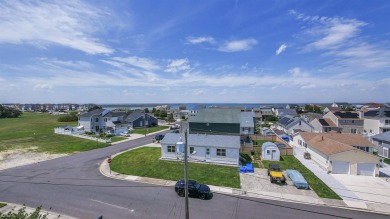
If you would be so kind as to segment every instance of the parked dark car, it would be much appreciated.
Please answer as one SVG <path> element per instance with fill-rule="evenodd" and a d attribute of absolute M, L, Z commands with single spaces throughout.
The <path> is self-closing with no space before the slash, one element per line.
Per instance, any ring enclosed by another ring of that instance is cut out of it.
<path fill-rule="evenodd" d="M 209 198 L 213 195 L 211 194 L 209 186 L 202 184 L 200 184 L 193 180 L 189 180 L 188 182 L 188 186 L 189 196 L 193 197 L 197 197 L 204 200 Z M 185 196 L 185 181 L 183 180 L 178 180 L 175 186 L 175 192 L 180 196 Z"/>
<path fill-rule="evenodd" d="M 161 134 L 157 134 L 157 136 L 156 134 L 153 140 L 153 142 L 160 142 L 164 137 L 165 136 Z"/>

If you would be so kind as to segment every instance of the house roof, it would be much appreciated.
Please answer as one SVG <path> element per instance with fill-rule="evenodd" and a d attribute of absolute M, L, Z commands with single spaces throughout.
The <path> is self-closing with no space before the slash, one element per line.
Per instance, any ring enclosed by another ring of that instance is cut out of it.
<path fill-rule="evenodd" d="M 364 113 L 364 117 L 367 118 L 383 118 L 385 117 L 390 118 L 390 109 L 388 108 L 381 108 L 377 110 L 371 110 Z"/>
<path fill-rule="evenodd" d="M 134 111 L 134 112 L 127 116 L 126 120 L 129 122 L 132 122 L 141 117 L 145 115 L 146 114 L 140 111 Z"/>
<path fill-rule="evenodd" d="M 287 126 L 289 124 L 294 121 L 293 117 L 289 116 L 285 116 L 283 117 L 279 120 L 278 120 L 277 124 L 279 124 L 283 126 Z"/>
<path fill-rule="evenodd" d="M 278 113 L 279 116 L 288 115 L 294 116 L 298 114 L 297 113 L 295 109 L 276 109 Z"/>
<path fill-rule="evenodd" d="M 336 112 L 334 112 L 334 115 L 338 117 L 340 119 L 360 119 L 359 116 L 358 112 L 341 111 L 340 111 Z"/>
<path fill-rule="evenodd" d="M 188 137 L 188 145 L 191 146 L 217 147 L 224 148 L 239 148 L 240 146 L 240 136 L 235 136 L 217 135 L 195 134 L 189 134 Z M 180 134 L 176 133 L 167 133 L 161 142 L 161 144 L 176 145 L 176 144 L 180 139 Z M 182 141 L 184 142 L 184 137 L 182 137 Z"/>
<path fill-rule="evenodd" d="M 268 147 L 273 147 L 277 148 L 277 145 L 275 143 L 269 142 L 265 142 L 262 144 L 262 148 L 263 150 Z"/>
<path fill-rule="evenodd" d="M 330 155 L 338 153 L 353 150 L 355 149 L 351 146 L 334 140 L 323 136 L 318 135 L 314 137 L 309 141 L 305 143 L 316 149 L 322 153 L 328 155 Z"/>
<path fill-rule="evenodd" d="M 331 119 L 327 118 L 324 118 L 320 119 L 315 119 L 318 120 L 323 127 L 337 127 L 336 125 Z"/>
<path fill-rule="evenodd" d="M 111 111 L 104 116 L 105 117 L 114 117 L 125 116 L 128 114 L 124 111 Z"/>
<path fill-rule="evenodd" d="M 390 131 L 382 133 L 372 136 L 372 138 L 373 140 L 377 140 L 390 142 Z"/>
<path fill-rule="evenodd" d="M 324 109 L 328 108 L 329 111 L 338 111 L 341 109 L 338 107 L 333 107 L 329 106 Z"/>
<path fill-rule="evenodd" d="M 300 122 L 302 123 L 300 124 L 304 123 L 308 125 L 308 126 L 313 128 L 312 126 L 303 119 L 302 118 L 298 118 L 296 119 L 295 119 L 286 126 L 286 130 L 287 129 L 293 128 L 292 127 Z"/>
<path fill-rule="evenodd" d="M 255 113 L 253 112 L 241 112 L 241 117 L 240 126 L 243 127 L 254 127 L 254 120 L 253 118 L 255 117 Z"/>
<path fill-rule="evenodd" d="M 352 146 L 374 147 L 374 145 L 362 136 L 360 135 L 349 133 L 338 133 L 334 132 L 324 133 L 312 133 L 302 132 L 300 134 L 305 141 L 307 142 L 314 138 L 318 136 L 331 139 L 338 142 Z"/>
<path fill-rule="evenodd" d="M 104 109 L 98 109 L 94 110 L 90 112 L 85 113 L 80 115 L 80 117 L 90 117 L 96 115 L 100 115 L 105 111 L 107 110 Z"/>
<path fill-rule="evenodd" d="M 197 116 L 191 117 L 187 120 L 190 122 L 201 123 L 235 123 L 239 124 L 241 120 L 241 111 L 238 109 L 202 109 Z"/>

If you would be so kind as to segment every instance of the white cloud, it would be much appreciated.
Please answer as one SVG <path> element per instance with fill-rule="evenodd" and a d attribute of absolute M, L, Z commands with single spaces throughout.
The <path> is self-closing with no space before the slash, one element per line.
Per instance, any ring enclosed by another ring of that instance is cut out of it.
<path fill-rule="evenodd" d="M 160 69 L 160 67 L 156 64 L 154 60 L 147 58 L 145 58 L 134 56 L 130 57 L 115 57 L 111 59 L 113 60 L 125 63 L 132 66 L 146 70 L 148 70 L 148 71 Z"/>
<path fill-rule="evenodd" d="M 3 1 L 0 4 L 0 28 L 2 32 L 0 35 L 0 43 L 21 44 L 31 44 L 38 47 L 43 48 L 54 44 L 72 48 L 90 54 L 109 54 L 113 52 L 111 48 L 98 41 L 93 35 L 97 32 L 102 25 L 103 18 L 110 15 L 106 12 L 80 1 L 72 1 L 50 2 L 38 1 L 34 2 L 30 1 L 18 1 Z"/>
<path fill-rule="evenodd" d="M 190 68 L 189 62 L 187 58 L 183 59 L 181 59 L 171 60 L 169 64 L 167 66 L 165 70 L 167 72 L 175 73 L 179 71 L 183 71 L 191 69 Z"/>
<path fill-rule="evenodd" d="M 215 41 L 213 37 L 192 37 L 190 36 L 186 38 L 187 41 L 192 44 L 196 44 L 207 43 L 211 44 L 215 43 Z"/>
<path fill-rule="evenodd" d="M 34 90 L 38 90 L 47 91 L 52 89 L 53 87 L 51 85 L 47 84 L 37 84 L 34 86 Z"/>
<path fill-rule="evenodd" d="M 226 42 L 221 46 L 220 46 L 218 50 L 224 52 L 233 52 L 246 51 L 252 49 L 253 46 L 257 44 L 257 42 L 255 39 L 251 38 L 247 39 L 246 39 L 231 41 Z"/>
<path fill-rule="evenodd" d="M 288 71 L 291 75 L 293 77 L 308 77 L 309 75 L 309 73 L 301 70 L 301 68 L 297 67 L 293 68 L 288 70 Z"/>
<path fill-rule="evenodd" d="M 275 53 L 277 54 L 275 55 L 278 55 L 285 51 L 286 47 L 287 48 L 286 44 L 282 44 Z"/>
<path fill-rule="evenodd" d="M 198 90 L 193 90 L 192 93 L 194 95 L 203 95 L 207 92 L 206 91 L 201 89 L 196 89 Z"/>

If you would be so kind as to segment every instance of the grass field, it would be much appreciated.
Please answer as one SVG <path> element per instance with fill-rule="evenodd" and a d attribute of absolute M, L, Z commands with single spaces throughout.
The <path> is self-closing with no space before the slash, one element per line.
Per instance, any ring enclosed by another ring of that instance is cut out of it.
<path fill-rule="evenodd" d="M 147 134 L 150 133 L 156 132 L 169 128 L 169 126 L 158 126 L 154 127 L 151 127 L 147 128 Z M 138 134 L 145 134 L 145 129 L 143 128 L 138 128 L 133 130 L 132 129 L 131 133 Z"/>
<path fill-rule="evenodd" d="M 1 126 L 0 127 L 0 151 L 11 149 L 19 149 L 35 147 L 37 152 L 62 153 L 71 153 L 90 150 L 105 147 L 109 145 L 105 143 L 98 143 L 94 141 L 64 135 L 54 134 L 54 129 L 55 127 L 67 125 L 76 126 L 77 122 L 57 122 L 58 115 L 52 115 L 45 113 L 24 113 L 20 118 L 0 119 Z"/>
<path fill-rule="evenodd" d="M 324 198 L 333 199 L 337 199 L 341 200 L 341 198 L 323 182 L 308 169 L 303 165 L 293 156 L 281 156 L 281 161 L 277 162 L 273 161 L 262 161 L 264 168 L 268 169 L 270 163 L 275 163 L 279 164 L 280 168 L 283 170 L 290 169 L 294 169 L 299 171 L 304 177 L 309 184 L 312 190 L 313 189 L 319 197 Z"/>
<path fill-rule="evenodd" d="M 184 178 L 184 167 L 183 162 L 169 161 L 159 160 L 161 153 L 161 148 L 147 147 L 143 147 L 118 155 L 112 160 L 111 169 L 116 172 L 131 175 L 147 177 L 177 181 L 176 180 Z M 189 163 L 188 167 L 189 179 L 195 180 L 201 183 L 212 185 L 239 188 L 240 184 L 240 179 L 237 167 L 231 167 L 216 165 L 193 163 Z"/>

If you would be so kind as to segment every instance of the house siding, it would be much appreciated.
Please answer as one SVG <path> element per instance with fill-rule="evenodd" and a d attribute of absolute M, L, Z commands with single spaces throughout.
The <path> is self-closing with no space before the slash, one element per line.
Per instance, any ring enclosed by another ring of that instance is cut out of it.
<path fill-rule="evenodd" d="M 331 161 L 346 161 L 350 163 L 350 175 L 357 175 L 357 163 L 373 163 L 378 164 L 375 168 L 375 175 L 377 176 L 379 173 L 379 167 L 378 169 L 379 162 L 379 158 L 373 155 L 370 155 L 358 149 L 354 150 L 353 150 L 335 154 L 331 155 L 330 158 Z"/>

